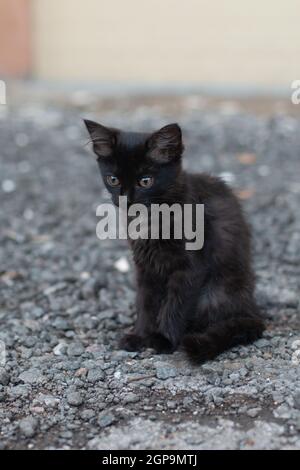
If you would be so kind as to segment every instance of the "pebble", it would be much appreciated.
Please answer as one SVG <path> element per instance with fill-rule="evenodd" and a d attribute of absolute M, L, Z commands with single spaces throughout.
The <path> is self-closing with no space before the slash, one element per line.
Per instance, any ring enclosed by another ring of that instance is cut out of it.
<path fill-rule="evenodd" d="M 95 383 L 99 381 L 103 381 L 105 377 L 105 375 L 102 369 L 98 368 L 94 368 L 89 370 L 87 376 L 87 380 L 92 383 Z"/>
<path fill-rule="evenodd" d="M 15 191 L 16 189 L 16 183 L 12 180 L 7 179 L 2 182 L 2 191 L 6 193 L 11 193 Z"/>
<path fill-rule="evenodd" d="M 43 292 L 45 296 L 49 296 L 62 290 L 66 288 L 66 283 L 62 282 L 63 283 L 58 283 L 54 285 L 50 286 L 43 291 L 45 292 Z"/>
<path fill-rule="evenodd" d="M 52 408 L 56 408 L 60 402 L 60 399 L 56 397 L 49 395 L 41 395 L 39 398 L 40 401 L 47 407 Z"/>
<path fill-rule="evenodd" d="M 28 438 L 33 437 L 36 433 L 38 425 L 38 421 L 36 418 L 32 417 L 27 417 L 20 420 L 19 425 L 20 432 L 26 437 Z"/>
<path fill-rule="evenodd" d="M 296 408 L 300 410 L 300 390 L 296 392 L 293 397 L 294 404 Z"/>
<path fill-rule="evenodd" d="M 67 350 L 67 344 L 65 343 L 59 343 L 53 348 L 53 352 L 55 356 L 61 356 L 66 354 Z"/>
<path fill-rule="evenodd" d="M 178 374 L 176 369 L 172 367 L 161 365 L 157 365 L 156 368 L 156 377 L 159 379 L 165 380 L 171 378 L 176 377 Z"/>
<path fill-rule="evenodd" d="M 6 372 L 4 368 L 0 368 L 0 384 L 4 386 L 8 385 L 10 381 L 10 375 Z"/>
<path fill-rule="evenodd" d="M 126 273 L 130 270 L 130 266 L 128 261 L 126 257 L 121 257 L 121 258 L 117 260 L 114 264 L 114 266 L 118 271 L 122 273 Z"/>
<path fill-rule="evenodd" d="M 43 380 L 43 375 L 40 369 L 34 368 L 33 368 L 26 371 L 25 371 L 19 375 L 19 378 L 22 382 L 32 384 L 41 383 Z"/>
<path fill-rule="evenodd" d="M 168 400 L 167 403 L 166 402 L 168 408 L 171 409 L 175 409 L 177 407 L 177 403 L 173 400 Z M 152 407 L 147 407 L 149 408 L 150 408 L 151 411 L 152 409 Z M 146 409 L 148 408 L 146 407 L 145 407 L 143 408 Z"/>
<path fill-rule="evenodd" d="M 116 419 L 113 413 L 104 411 L 105 412 L 100 413 L 98 417 L 98 425 L 102 428 L 108 427 L 116 421 Z"/>
<path fill-rule="evenodd" d="M 136 394 L 132 392 L 129 392 L 124 396 L 122 401 L 123 401 L 124 404 L 137 403 L 139 400 L 140 402 L 140 397 Z"/>
<path fill-rule="evenodd" d="M 67 394 L 67 401 L 69 405 L 74 406 L 76 407 L 81 405 L 83 402 L 83 398 L 81 393 L 77 391 L 72 391 Z"/>
<path fill-rule="evenodd" d="M 67 348 L 67 352 L 68 356 L 81 356 L 85 351 L 85 350 L 84 346 L 80 343 L 71 343 Z"/>
<path fill-rule="evenodd" d="M 89 299 L 95 297 L 97 294 L 97 283 L 95 279 L 89 279 L 89 280 L 85 282 L 80 291 L 80 297 L 83 299 Z"/>
<path fill-rule="evenodd" d="M 240 376 L 239 373 L 233 373 L 229 375 L 229 379 L 231 380 L 231 384 L 232 383 L 236 382 L 240 380 Z"/>
<path fill-rule="evenodd" d="M 277 418 L 283 419 L 287 419 L 291 418 L 292 414 L 292 412 L 290 408 L 285 404 L 283 404 L 281 405 L 273 411 L 274 416 Z"/>
<path fill-rule="evenodd" d="M 85 421 L 89 420 L 93 418 L 94 418 L 95 414 L 94 410 L 90 409 L 86 409 L 82 411 L 80 417 L 81 415 L 81 418 Z"/>
<path fill-rule="evenodd" d="M 259 414 L 261 412 L 261 408 L 250 408 L 252 409 L 248 409 L 246 413 L 249 417 L 254 418 L 256 418 Z"/>
<path fill-rule="evenodd" d="M 263 338 L 260 339 L 255 342 L 255 346 L 258 348 L 265 348 L 269 346 L 270 346 L 270 342 L 267 340 Z"/>
<path fill-rule="evenodd" d="M 66 331 L 70 329 L 70 325 L 68 321 L 60 317 L 56 317 L 54 321 L 53 322 L 53 327 L 58 330 Z"/>
<path fill-rule="evenodd" d="M 217 176 L 227 183 L 231 184 L 235 182 L 235 175 L 233 173 L 229 172 L 222 172 Z"/>

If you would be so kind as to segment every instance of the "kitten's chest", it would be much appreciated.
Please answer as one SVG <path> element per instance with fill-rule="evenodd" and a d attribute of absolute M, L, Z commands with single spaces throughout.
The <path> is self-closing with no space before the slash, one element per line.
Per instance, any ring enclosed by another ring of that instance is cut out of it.
<path fill-rule="evenodd" d="M 131 242 L 131 246 L 133 253 L 133 258 L 135 263 L 140 269 L 150 271 L 157 275 L 164 277 L 175 270 L 181 267 L 185 262 L 185 257 L 182 251 L 180 244 L 165 243 L 165 240 L 136 240 Z"/>

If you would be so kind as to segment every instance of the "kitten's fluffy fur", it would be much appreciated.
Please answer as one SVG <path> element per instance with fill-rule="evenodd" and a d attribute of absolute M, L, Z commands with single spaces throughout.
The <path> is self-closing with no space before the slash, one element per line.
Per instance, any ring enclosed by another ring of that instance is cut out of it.
<path fill-rule="evenodd" d="M 152 134 L 131 133 L 105 127 L 92 121 L 84 121 L 94 144 L 94 149 L 104 181 L 116 204 L 119 195 L 128 195 L 129 203 L 137 202 L 149 205 L 153 203 L 202 203 L 205 208 L 205 239 L 203 248 L 198 251 L 186 251 L 184 240 L 142 240 L 130 241 L 136 268 L 137 280 L 137 321 L 132 331 L 121 339 L 120 348 L 133 351 L 150 346 L 159 352 L 171 352 L 182 345 L 191 359 L 199 363 L 215 358 L 219 354 L 235 345 L 250 343 L 261 336 L 264 326 L 253 296 L 254 282 L 250 256 L 250 234 L 238 201 L 227 185 L 219 179 L 205 174 L 189 174 L 182 170 L 181 163 L 183 148 L 180 126 L 171 124 Z M 137 181 L 144 175 L 154 177 L 154 185 L 148 189 L 138 187 Z M 111 188 L 106 181 L 109 175 L 117 176 L 120 182 L 119 188 Z"/>

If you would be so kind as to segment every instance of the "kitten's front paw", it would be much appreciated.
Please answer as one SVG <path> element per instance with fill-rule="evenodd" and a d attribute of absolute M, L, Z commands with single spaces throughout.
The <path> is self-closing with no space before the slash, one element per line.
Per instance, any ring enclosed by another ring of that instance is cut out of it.
<path fill-rule="evenodd" d="M 154 333 L 147 338 L 147 345 L 148 347 L 153 349 L 159 354 L 170 354 L 175 351 L 176 348 L 169 340 L 159 333 Z"/>
<path fill-rule="evenodd" d="M 119 348 L 125 350 L 130 351 L 132 352 L 141 350 L 143 347 L 143 339 L 139 336 L 132 333 L 129 334 L 125 335 L 121 338 L 121 339 L 119 343 Z"/>

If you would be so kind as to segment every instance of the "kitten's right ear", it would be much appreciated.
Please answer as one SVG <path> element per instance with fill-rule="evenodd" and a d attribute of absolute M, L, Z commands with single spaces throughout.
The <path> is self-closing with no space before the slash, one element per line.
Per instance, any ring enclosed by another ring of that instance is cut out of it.
<path fill-rule="evenodd" d="M 93 149 L 97 156 L 102 157 L 108 157 L 112 154 L 114 146 L 116 142 L 116 132 L 113 130 L 93 121 L 87 120 L 83 120 L 89 133 L 93 144 Z"/>

